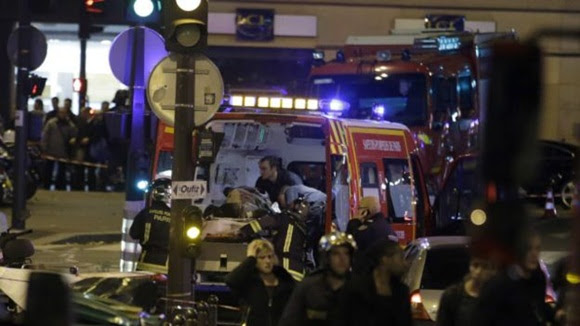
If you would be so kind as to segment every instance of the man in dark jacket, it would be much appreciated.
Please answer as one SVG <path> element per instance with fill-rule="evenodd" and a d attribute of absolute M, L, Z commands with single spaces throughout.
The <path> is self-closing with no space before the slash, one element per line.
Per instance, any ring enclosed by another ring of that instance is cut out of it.
<path fill-rule="evenodd" d="M 284 169 L 280 165 L 280 158 L 273 156 L 265 156 L 259 161 L 260 175 L 261 175 L 256 182 L 255 187 L 262 193 L 267 193 L 272 203 L 276 202 L 281 191 L 284 186 L 290 186 L 302 183 L 298 176 Z"/>
<path fill-rule="evenodd" d="M 507 266 L 497 275 L 489 280 L 482 289 L 473 314 L 473 325 L 484 326 L 505 326 L 512 325 L 533 326 L 554 325 L 554 311 L 545 303 L 546 287 L 546 278 L 539 264 L 539 258 L 541 247 L 541 240 L 539 234 L 532 232 L 527 239 L 527 248 L 517 263 Z"/>
<path fill-rule="evenodd" d="M 334 324 L 342 326 L 356 326 L 360 325 L 371 326 L 387 325 L 392 326 L 408 326 L 412 324 L 409 288 L 401 282 L 401 277 L 405 272 L 407 267 L 403 256 L 403 252 L 398 243 L 390 240 L 381 240 L 373 245 L 368 252 L 370 258 L 372 270 L 368 273 L 355 276 L 347 283 L 341 296 L 339 307 L 340 315 Z"/>
<path fill-rule="evenodd" d="M 340 293 L 350 273 L 352 255 L 357 247 L 353 237 L 342 232 L 333 232 L 322 237 L 319 246 L 319 251 L 324 267 L 305 278 L 295 289 L 281 318 L 279 326 L 288 326 L 299 325 L 303 326 L 316 325 L 327 326 L 332 325 L 338 314 L 337 308 Z"/>
<path fill-rule="evenodd" d="M 158 179 L 151 185 L 151 196 L 152 202 L 150 206 L 145 208 L 137 214 L 130 229 L 129 233 L 132 238 L 139 241 L 142 249 L 137 266 L 137 270 L 149 271 L 156 273 L 167 273 L 168 263 L 169 229 L 170 231 L 171 214 L 169 206 L 171 198 L 171 180 L 167 179 Z"/>
<path fill-rule="evenodd" d="M 369 248 L 374 243 L 380 240 L 389 239 L 393 241 L 398 241 L 397 237 L 389 223 L 380 210 L 380 204 L 378 198 L 374 197 L 363 197 L 360 201 L 357 214 L 354 219 L 350 220 L 347 226 L 347 233 L 352 234 L 358 246 L 360 252 L 363 252 Z"/>
<path fill-rule="evenodd" d="M 301 281 L 304 275 L 305 267 L 305 249 L 307 232 L 305 224 L 309 209 L 308 203 L 300 199 L 294 202 L 290 209 L 286 210 L 279 214 L 273 215 L 267 215 L 259 219 L 253 221 L 241 228 L 239 232 L 242 238 L 246 238 L 251 237 L 263 231 L 270 231 L 274 234 L 273 238 L 274 250 L 276 254 L 282 261 L 282 265 L 292 276 L 297 281 Z"/>
<path fill-rule="evenodd" d="M 246 311 L 243 325 L 244 324 L 248 326 L 276 326 L 292 292 L 295 282 L 288 272 L 283 268 L 276 264 L 276 257 L 273 251 L 273 247 L 271 243 L 262 239 L 257 239 L 248 244 L 248 258 L 235 268 L 226 278 L 226 283 L 232 290 L 235 296 L 239 298 Z"/>
<path fill-rule="evenodd" d="M 45 161 L 45 186 L 48 190 L 53 182 L 52 177 L 55 166 L 57 170 L 55 183 L 57 189 L 65 189 L 66 181 L 66 171 L 68 167 L 66 163 L 59 162 L 56 164 L 56 159 L 70 159 L 70 146 L 74 143 L 77 132 L 77 128 L 70 119 L 66 110 L 62 108 L 60 108 L 56 117 L 49 120 L 44 127 L 42 135 L 41 144 L 44 154 L 51 157 Z"/>

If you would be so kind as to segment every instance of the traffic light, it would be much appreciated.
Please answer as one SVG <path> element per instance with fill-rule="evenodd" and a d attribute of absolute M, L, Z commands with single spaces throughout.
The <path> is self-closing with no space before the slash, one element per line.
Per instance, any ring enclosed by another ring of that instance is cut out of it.
<path fill-rule="evenodd" d="M 79 93 L 86 93 L 87 89 L 87 80 L 83 78 L 74 78 L 73 81 L 73 91 Z"/>
<path fill-rule="evenodd" d="M 162 4 L 160 0 L 127 0 L 126 19 L 131 22 L 136 23 L 142 24 L 149 23 L 158 23 L 161 17 L 160 13 Z"/>
<path fill-rule="evenodd" d="M 86 13 L 95 15 L 96 14 L 103 14 L 104 12 L 105 0 L 84 0 L 84 9 Z"/>
<path fill-rule="evenodd" d="M 171 52 L 175 52 L 184 54 L 197 52 L 203 49 L 207 46 L 207 32 L 208 10 L 208 4 L 207 0 L 171 0 L 166 2 L 165 7 L 163 9 L 163 18 L 165 29 L 165 33 L 166 49 Z"/>
<path fill-rule="evenodd" d="M 28 80 L 28 95 L 32 98 L 39 96 L 42 94 L 45 87 L 46 81 L 48 79 L 35 75 L 30 75 L 29 79 Z"/>
<path fill-rule="evenodd" d="M 184 256 L 191 258 L 197 258 L 201 252 L 202 229 L 203 227 L 202 212 L 200 208 L 196 206 L 187 206 L 182 212 L 184 223 L 183 233 L 184 249 Z"/>

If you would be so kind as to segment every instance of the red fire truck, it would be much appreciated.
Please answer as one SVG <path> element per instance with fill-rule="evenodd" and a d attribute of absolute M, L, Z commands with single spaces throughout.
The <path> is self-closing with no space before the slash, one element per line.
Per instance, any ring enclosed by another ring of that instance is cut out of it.
<path fill-rule="evenodd" d="M 419 151 L 425 174 L 428 178 L 431 193 L 435 192 L 448 162 L 459 155 L 472 149 L 477 143 L 476 136 L 485 106 L 491 42 L 500 39 L 515 39 L 514 33 L 480 33 L 434 32 L 427 30 L 419 33 L 369 37 L 349 37 L 343 50 L 338 52 L 336 60 L 325 62 L 319 52 L 315 52 L 315 64 L 310 73 L 310 96 L 347 102 L 350 108 L 342 117 L 382 120 L 401 123 L 409 127 Z"/>
<path fill-rule="evenodd" d="M 300 176 L 305 185 L 321 190 L 328 195 L 325 222 L 326 231 L 330 230 L 332 225 L 344 231 L 348 220 L 355 214 L 360 198 L 364 196 L 375 196 L 379 198 L 383 211 L 393 222 L 393 226 L 402 244 L 431 233 L 430 207 L 428 195 L 414 139 L 408 128 L 401 124 L 366 120 L 347 119 L 335 117 L 339 105 L 346 109 L 346 103 L 335 101 L 321 101 L 316 99 L 232 94 L 225 112 L 218 113 L 203 127 L 205 131 L 212 131 L 217 150 L 209 164 L 197 164 L 195 179 L 207 180 L 209 189 L 206 198 L 197 204 L 201 206 L 220 205 L 226 201 L 223 191 L 226 187 L 253 186 L 259 176 L 259 160 L 266 155 L 280 156 L 284 168 Z M 214 272 L 228 272 L 245 257 L 245 246 L 216 236 L 221 232 L 231 231 L 231 226 L 249 223 L 245 218 L 218 218 L 208 221 L 204 228 L 207 235 L 205 243 L 215 242 L 206 246 L 197 262 L 199 271 Z M 173 128 L 160 123 L 154 160 L 154 175 L 161 174 L 171 169 L 173 142 Z"/>

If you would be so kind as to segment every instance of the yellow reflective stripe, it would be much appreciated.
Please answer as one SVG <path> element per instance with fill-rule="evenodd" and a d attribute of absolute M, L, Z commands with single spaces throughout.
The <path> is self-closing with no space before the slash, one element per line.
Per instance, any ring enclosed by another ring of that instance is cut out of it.
<path fill-rule="evenodd" d="M 254 220 L 249 223 L 253 231 L 257 233 L 258 232 L 262 230 L 262 228 L 258 221 L 256 220 Z"/>
<path fill-rule="evenodd" d="M 151 229 L 151 223 L 147 223 L 145 224 L 145 228 L 143 244 L 147 243 L 150 237 Z"/>
<path fill-rule="evenodd" d="M 140 262 L 137 266 L 137 270 L 154 272 L 155 273 L 160 273 L 167 274 L 168 270 L 167 266 L 158 265 Z"/>
<path fill-rule="evenodd" d="M 289 252 L 293 233 L 294 226 L 290 224 L 288 228 L 284 245 L 283 250 L 283 252 Z"/>
<path fill-rule="evenodd" d="M 289 259 L 287 258 L 283 258 L 283 267 L 287 270 L 289 270 Z"/>
<path fill-rule="evenodd" d="M 303 273 L 301 273 L 291 270 L 287 269 L 287 270 L 289 273 L 295 280 L 301 282 L 304 277 Z"/>

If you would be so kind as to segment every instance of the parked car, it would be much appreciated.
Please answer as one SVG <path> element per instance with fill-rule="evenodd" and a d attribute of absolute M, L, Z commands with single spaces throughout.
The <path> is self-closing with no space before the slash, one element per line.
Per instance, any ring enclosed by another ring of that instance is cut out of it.
<path fill-rule="evenodd" d="M 409 265 L 409 269 L 403 280 L 410 287 L 412 315 L 415 320 L 415 325 L 435 325 L 440 300 L 443 293 L 446 288 L 462 280 L 469 270 L 470 254 L 469 250 L 470 238 L 465 236 L 436 236 L 416 239 L 406 247 L 404 256 Z M 546 302 L 554 301 L 556 297 L 549 280 L 550 280 L 545 264 L 541 261 L 540 265 L 547 277 Z"/>
<path fill-rule="evenodd" d="M 536 177 L 532 182 L 527 185 L 522 186 L 525 196 L 529 198 L 545 198 L 547 190 L 551 185 L 555 198 L 559 198 L 563 206 L 567 208 L 571 208 L 573 199 L 576 189 L 574 182 L 575 176 L 575 169 L 578 163 L 578 158 L 580 154 L 580 147 L 568 143 L 545 140 L 539 140 L 539 159 Z"/>

